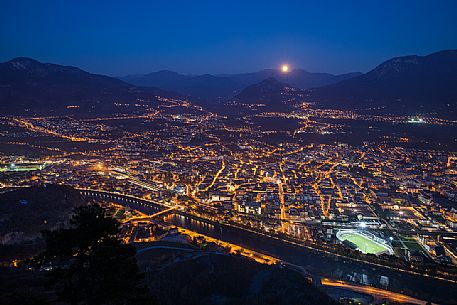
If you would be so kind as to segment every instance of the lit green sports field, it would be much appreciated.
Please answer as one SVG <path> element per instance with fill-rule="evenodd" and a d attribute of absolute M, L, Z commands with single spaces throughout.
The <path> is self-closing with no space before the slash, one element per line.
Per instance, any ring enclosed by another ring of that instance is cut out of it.
<path fill-rule="evenodd" d="M 354 233 L 349 232 L 345 232 L 340 234 L 340 236 L 339 236 L 341 240 L 348 240 L 356 245 L 360 251 L 366 254 L 376 254 L 387 250 L 387 247 L 381 245 L 377 243 L 362 235 L 361 235 Z"/>
<path fill-rule="evenodd" d="M 43 169 L 45 166 L 45 164 L 20 164 L 16 165 L 0 165 L 0 172 L 11 171 L 19 172 L 30 171 L 35 171 Z"/>

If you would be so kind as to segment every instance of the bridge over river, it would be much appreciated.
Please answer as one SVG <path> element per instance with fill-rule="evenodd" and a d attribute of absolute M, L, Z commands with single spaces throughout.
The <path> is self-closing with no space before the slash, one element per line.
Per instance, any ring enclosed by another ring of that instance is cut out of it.
<path fill-rule="evenodd" d="M 155 213 L 159 213 L 165 210 L 170 208 L 172 206 L 154 200 L 150 200 L 136 197 L 129 195 L 112 192 L 101 190 L 83 189 L 79 188 L 80 193 L 85 197 L 89 198 L 105 200 L 110 201 L 126 206 L 130 206 L 136 209 L 141 210 L 145 210 L 147 214 Z"/>

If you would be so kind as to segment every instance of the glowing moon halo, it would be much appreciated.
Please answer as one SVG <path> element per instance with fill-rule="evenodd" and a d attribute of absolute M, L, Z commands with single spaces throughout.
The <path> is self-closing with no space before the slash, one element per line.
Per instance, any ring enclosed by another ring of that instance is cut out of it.
<path fill-rule="evenodd" d="M 281 67 L 281 71 L 284 73 L 290 72 L 289 71 L 289 66 L 287 64 L 283 64 Z"/>

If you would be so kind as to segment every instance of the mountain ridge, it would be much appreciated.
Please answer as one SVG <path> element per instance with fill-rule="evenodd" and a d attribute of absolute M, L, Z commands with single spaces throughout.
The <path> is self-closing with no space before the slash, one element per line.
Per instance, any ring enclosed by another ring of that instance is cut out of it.
<path fill-rule="evenodd" d="M 429 112 L 446 113 L 456 116 L 457 112 L 457 50 L 443 50 L 424 56 L 412 55 L 393 58 L 383 62 L 367 73 L 356 77 L 323 87 L 306 90 L 306 96 L 308 100 L 316 102 L 318 106 L 334 108 L 351 109 L 381 108 L 388 112 L 414 115 Z"/>
<path fill-rule="evenodd" d="M 358 72 L 336 75 L 325 73 L 315 73 L 300 69 L 293 70 L 287 73 L 283 73 L 276 69 L 266 69 L 255 72 L 234 74 L 211 74 L 191 75 L 182 74 L 168 70 L 162 70 L 146 74 L 138 74 L 120 77 L 121 80 L 140 86 L 152 86 L 166 90 L 178 92 L 184 95 L 198 97 L 203 100 L 209 100 L 224 101 L 238 94 L 241 90 L 250 85 L 255 84 L 269 77 L 273 77 L 279 80 L 298 88 L 305 89 L 330 84 L 359 75 Z"/>
<path fill-rule="evenodd" d="M 49 109 L 59 111 L 70 105 L 76 105 L 90 109 L 97 108 L 109 111 L 115 102 L 131 102 L 139 100 L 155 100 L 157 95 L 170 96 L 174 94 L 155 88 L 142 88 L 124 82 L 118 79 L 102 75 L 89 73 L 79 68 L 71 66 L 64 66 L 51 63 L 42 63 L 29 57 L 16 57 L 9 61 L 0 64 L 0 109 L 2 113 L 21 113 L 27 110 L 37 111 Z"/>

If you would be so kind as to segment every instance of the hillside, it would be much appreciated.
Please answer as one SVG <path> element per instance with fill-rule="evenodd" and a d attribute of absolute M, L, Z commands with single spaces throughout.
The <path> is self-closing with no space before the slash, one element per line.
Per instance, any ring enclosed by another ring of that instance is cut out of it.
<path fill-rule="evenodd" d="M 140 100 L 155 101 L 155 96 L 169 94 L 161 90 L 154 88 L 140 88 L 126 83 L 120 80 L 102 75 L 92 74 L 75 67 L 58 65 L 50 63 L 42 63 L 29 58 L 19 57 L 0 64 L 0 112 L 5 114 L 14 113 L 24 114 L 28 112 L 57 112 L 62 111 L 68 106 L 78 106 L 87 111 L 105 111 L 109 112 L 113 110 L 115 102 L 119 103 L 132 102 Z"/>
<path fill-rule="evenodd" d="M 155 266 L 145 262 L 139 262 L 146 270 L 146 281 L 152 294 L 156 296 L 159 304 L 166 305 L 179 305 L 196 304 L 214 305 L 218 304 L 235 305 L 312 305 L 316 304 L 325 305 L 335 305 L 340 304 L 331 299 L 324 293 L 311 284 L 301 275 L 295 272 L 275 266 L 264 265 L 241 258 L 223 255 L 209 254 L 195 258 L 174 263 L 164 267 Z"/>
<path fill-rule="evenodd" d="M 42 187 L 34 187 L 18 189 L 0 194 L 0 257 L 4 260 L 8 260 L 11 256 L 15 258 L 22 257 L 26 257 L 37 252 L 42 245 L 41 231 L 46 229 L 50 230 L 63 224 L 68 220 L 73 207 L 85 203 L 77 190 L 70 187 L 49 185 Z"/>
<path fill-rule="evenodd" d="M 362 109 L 377 108 L 386 112 L 413 115 L 423 113 L 432 112 L 457 118 L 457 50 L 451 50 L 438 52 L 425 56 L 414 55 L 394 58 L 383 63 L 367 73 L 338 83 L 319 88 L 307 90 L 307 99 L 318 102 L 317 106 L 350 109 Z"/>
<path fill-rule="evenodd" d="M 138 264 L 145 275 L 144 281 L 156 301 L 152 304 L 167 305 L 312 305 L 336 305 L 341 304 L 333 300 L 322 291 L 308 282 L 303 276 L 296 272 L 277 266 L 264 265 L 242 258 L 220 254 L 201 253 L 192 258 L 183 253 L 155 249 L 150 251 L 147 256 L 138 258 Z M 41 272 L 32 272 L 19 268 L 10 268 L 0 267 L 0 304 L 65 304 L 55 299 L 54 292 L 48 284 L 48 274 Z"/>

